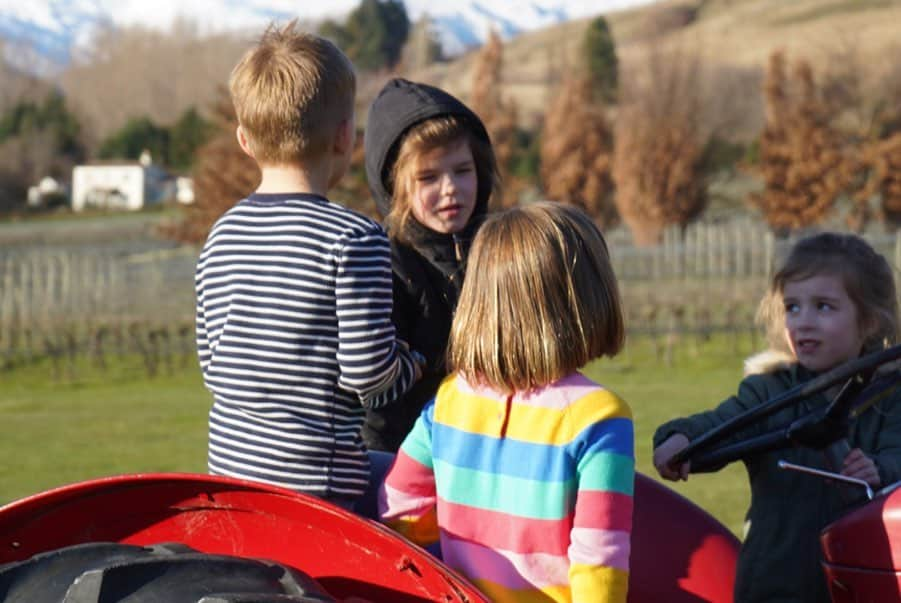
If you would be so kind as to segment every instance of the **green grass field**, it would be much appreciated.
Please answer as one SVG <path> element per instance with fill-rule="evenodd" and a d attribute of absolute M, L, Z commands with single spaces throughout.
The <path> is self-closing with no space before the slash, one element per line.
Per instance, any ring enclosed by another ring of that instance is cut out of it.
<path fill-rule="evenodd" d="M 59 382 L 52 379 L 49 362 L 0 372 L 0 505 L 50 488 L 86 479 L 133 472 L 205 472 L 207 412 L 212 399 L 203 387 L 196 364 L 182 367 L 156 378 L 146 378 L 138 361 L 122 363 L 103 372 L 91 368 L 86 360 L 75 369 L 74 376 Z M 716 404 L 735 389 L 739 380 L 742 356 L 721 341 L 704 344 L 696 354 L 677 353 L 670 368 L 655 360 L 650 346 L 641 342 L 631 344 L 626 353 L 613 360 L 601 360 L 588 368 L 587 373 L 624 397 L 633 408 L 636 426 L 636 452 L 639 471 L 654 476 L 651 460 L 651 435 L 660 422 Z M 694 476 L 687 482 L 671 486 L 706 509 L 739 535 L 748 496 L 744 469 L 738 464 L 716 474 Z"/>

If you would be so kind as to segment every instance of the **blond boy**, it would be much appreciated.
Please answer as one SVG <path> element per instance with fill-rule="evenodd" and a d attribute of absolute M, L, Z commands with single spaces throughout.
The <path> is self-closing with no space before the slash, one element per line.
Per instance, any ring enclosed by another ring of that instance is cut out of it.
<path fill-rule="evenodd" d="M 241 148 L 258 163 L 263 177 L 257 191 L 237 203 L 215 224 L 200 255 L 196 273 L 196 328 L 198 352 L 205 384 L 215 397 L 209 418 L 209 471 L 214 473 L 280 485 L 349 506 L 368 486 L 369 465 L 359 432 L 366 408 L 376 408 L 400 396 L 416 381 L 418 368 L 409 351 L 396 340 L 391 318 L 391 273 L 389 244 L 382 228 L 373 221 L 327 200 L 326 193 L 347 171 L 355 140 L 354 99 L 356 83 L 352 65 L 339 49 L 325 39 L 297 31 L 294 22 L 280 28 L 271 26 L 233 69 L 229 85 L 239 123 L 236 134 Z"/>

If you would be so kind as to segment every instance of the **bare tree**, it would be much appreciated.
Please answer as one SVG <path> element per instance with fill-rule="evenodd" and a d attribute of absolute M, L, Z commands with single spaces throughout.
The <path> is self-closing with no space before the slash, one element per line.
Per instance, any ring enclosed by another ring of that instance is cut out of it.
<path fill-rule="evenodd" d="M 400 70 L 407 72 L 417 72 L 442 59 L 442 50 L 431 21 L 428 16 L 424 15 L 413 24 L 406 43 L 401 51 Z"/>
<path fill-rule="evenodd" d="M 696 52 L 676 46 L 666 50 L 653 43 L 644 57 L 644 63 L 623 71 L 621 86 L 621 101 L 615 128 L 614 160 L 612 174 L 616 189 L 615 201 L 620 215 L 629 228 L 637 245 L 649 245 L 657 243 L 668 225 L 686 225 L 700 214 L 707 205 L 707 197 L 703 171 L 703 152 L 709 133 L 701 129 L 702 89 L 701 62 Z"/>
<path fill-rule="evenodd" d="M 136 27 L 101 30 L 95 37 L 91 49 L 76 57 L 61 78 L 61 84 L 70 104 L 79 116 L 84 128 L 88 149 L 95 149 L 99 142 L 121 127 L 131 118 L 147 116 L 160 125 L 172 125 L 188 106 L 206 107 L 215 103 L 217 86 L 227 79 L 231 69 L 250 41 L 234 34 L 199 35 L 193 23 L 182 20 L 175 23 L 170 31 L 164 32 Z"/>

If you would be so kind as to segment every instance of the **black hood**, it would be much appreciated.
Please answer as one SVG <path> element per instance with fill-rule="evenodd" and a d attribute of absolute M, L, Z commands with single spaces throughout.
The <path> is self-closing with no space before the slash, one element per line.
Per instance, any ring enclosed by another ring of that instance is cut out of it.
<path fill-rule="evenodd" d="M 444 115 L 460 116 L 471 125 L 474 134 L 490 144 L 490 138 L 482 122 L 475 113 L 455 97 L 440 89 L 429 85 L 398 78 L 391 80 L 383 87 L 369 109 L 364 136 L 365 165 L 368 184 L 375 201 L 378 212 L 383 218 L 390 212 L 392 192 L 387 185 L 397 154 L 401 137 L 410 127 L 424 120 Z M 476 205 L 472 216 L 484 216 L 491 191 L 491 181 L 482 175 L 483 171 L 478 169 L 479 183 Z"/>

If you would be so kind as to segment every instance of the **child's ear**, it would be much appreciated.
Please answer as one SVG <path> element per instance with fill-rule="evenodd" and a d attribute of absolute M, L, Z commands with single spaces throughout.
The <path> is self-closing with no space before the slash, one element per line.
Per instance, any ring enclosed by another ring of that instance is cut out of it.
<path fill-rule="evenodd" d="M 877 317 L 873 316 L 868 316 L 862 321 L 861 330 L 861 334 L 865 342 L 875 336 L 879 332 L 880 326 Z"/>
<path fill-rule="evenodd" d="M 239 124 L 236 129 L 236 136 L 239 144 L 243 152 L 252 158 L 255 158 L 246 135 Z"/>
<path fill-rule="evenodd" d="M 334 150 L 339 154 L 345 154 L 352 148 L 355 142 L 356 133 L 354 127 L 353 119 L 347 119 L 341 121 L 336 132 L 334 144 Z"/>

